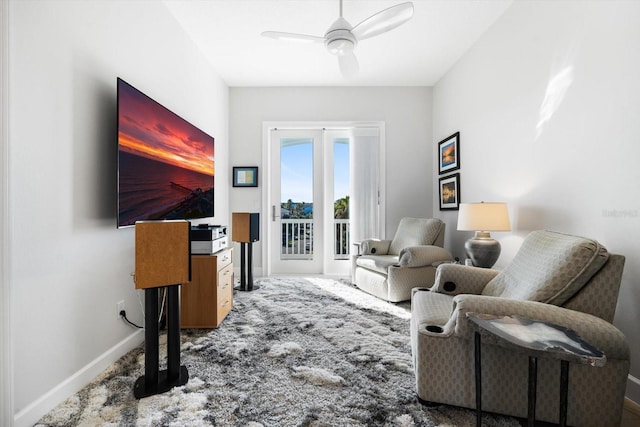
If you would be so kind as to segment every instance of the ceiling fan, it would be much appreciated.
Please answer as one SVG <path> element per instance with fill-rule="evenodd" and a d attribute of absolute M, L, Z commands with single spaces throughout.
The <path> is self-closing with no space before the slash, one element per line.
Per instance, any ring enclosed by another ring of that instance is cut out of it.
<path fill-rule="evenodd" d="M 401 3 L 383 10 L 369 17 L 352 27 L 350 23 L 343 18 L 342 7 L 342 0 L 340 0 L 338 19 L 330 26 L 323 37 L 302 34 L 273 31 L 266 31 L 262 33 L 263 36 L 281 40 L 314 43 L 323 43 L 329 52 L 338 57 L 338 61 L 341 72 L 346 77 L 351 77 L 357 74 L 359 70 L 359 65 L 354 50 L 359 41 L 387 32 L 403 24 L 412 18 L 414 9 L 412 2 Z"/>

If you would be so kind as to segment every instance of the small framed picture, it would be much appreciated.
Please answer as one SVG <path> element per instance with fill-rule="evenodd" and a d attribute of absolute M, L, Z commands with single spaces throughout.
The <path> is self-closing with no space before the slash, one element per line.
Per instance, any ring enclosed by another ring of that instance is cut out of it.
<path fill-rule="evenodd" d="M 460 168 L 460 133 L 457 132 L 440 142 L 438 144 L 439 174 L 443 174 Z"/>
<path fill-rule="evenodd" d="M 440 210 L 458 210 L 460 201 L 460 174 L 456 173 L 439 179 L 439 198 Z"/>
<path fill-rule="evenodd" d="M 233 187 L 258 187 L 258 167 L 233 167 Z"/>

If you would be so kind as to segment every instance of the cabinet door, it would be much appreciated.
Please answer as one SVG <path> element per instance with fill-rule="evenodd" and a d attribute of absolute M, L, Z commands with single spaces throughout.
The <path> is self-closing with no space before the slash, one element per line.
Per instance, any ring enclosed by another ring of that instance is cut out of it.
<path fill-rule="evenodd" d="M 217 269 L 215 256 L 205 255 L 194 255 L 192 258 L 192 281 L 181 285 L 181 327 L 186 328 L 210 328 L 217 327 L 218 323 L 216 317 L 216 281 L 218 273 Z"/>

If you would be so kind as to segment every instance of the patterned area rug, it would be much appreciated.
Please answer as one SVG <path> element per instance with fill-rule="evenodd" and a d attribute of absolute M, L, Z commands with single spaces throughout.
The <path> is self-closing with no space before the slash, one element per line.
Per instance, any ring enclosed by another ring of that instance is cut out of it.
<path fill-rule="evenodd" d="M 181 362 L 189 371 L 189 383 L 163 394 L 136 400 L 133 395 L 133 384 L 144 372 L 144 354 L 142 346 L 127 354 L 86 387 L 42 418 L 37 426 L 399 426 L 475 426 L 474 411 L 444 406 L 424 407 L 416 399 L 410 349 L 408 304 L 400 305 L 387 304 L 344 283 L 326 278 L 271 278 L 258 281 L 260 288 L 250 292 L 235 292 L 233 310 L 217 330 L 183 330 L 181 336 Z M 483 426 L 516 427 L 520 424 L 511 417 L 484 416 Z M 167 352 L 161 347 L 161 357 Z"/>

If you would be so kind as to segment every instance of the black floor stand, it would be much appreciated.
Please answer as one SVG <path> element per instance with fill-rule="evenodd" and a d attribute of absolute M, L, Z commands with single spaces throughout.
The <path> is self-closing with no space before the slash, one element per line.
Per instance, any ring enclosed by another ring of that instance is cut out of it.
<path fill-rule="evenodd" d="M 134 385 L 134 395 L 137 399 L 163 393 L 173 388 L 187 383 L 189 374 L 186 367 L 180 365 L 180 340 L 179 285 L 168 286 L 167 321 L 167 369 L 159 372 L 159 341 L 158 318 L 159 314 L 158 293 L 158 288 L 145 288 L 145 374 L 137 379 Z"/>
<path fill-rule="evenodd" d="M 236 289 L 243 291 L 252 291 L 258 289 L 260 286 L 254 285 L 253 281 L 252 268 L 252 242 L 240 242 L 241 248 L 241 270 L 240 287 Z"/>

